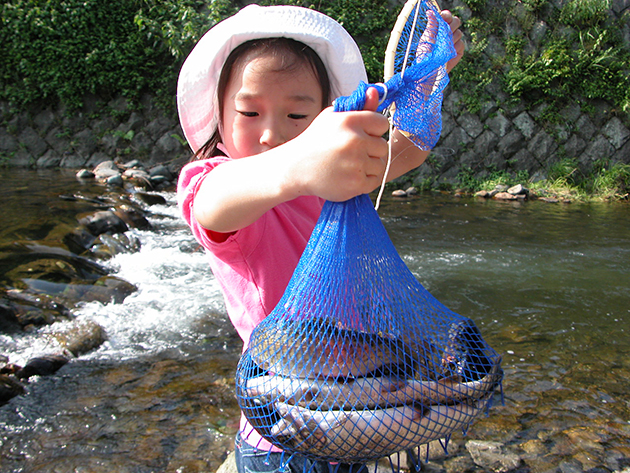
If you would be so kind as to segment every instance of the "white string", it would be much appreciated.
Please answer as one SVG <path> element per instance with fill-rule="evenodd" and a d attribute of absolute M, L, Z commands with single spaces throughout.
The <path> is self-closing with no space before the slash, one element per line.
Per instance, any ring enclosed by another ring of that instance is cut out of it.
<path fill-rule="evenodd" d="M 378 211 L 380 203 L 384 190 L 392 160 L 392 143 L 394 139 L 394 128 L 391 119 L 389 121 L 389 131 L 388 152 L 388 156 L 386 168 L 376 201 L 375 206 L 375 210 Z"/>
<path fill-rule="evenodd" d="M 421 1 L 419 0 L 416 4 L 414 19 L 411 30 L 407 45 L 405 56 L 402 67 L 401 73 L 401 77 L 403 77 L 405 72 L 410 51 L 412 43 L 413 36 L 415 33 L 415 29 L 419 13 L 420 5 Z"/>
<path fill-rule="evenodd" d="M 375 206 L 375 210 L 378 211 L 391 165 L 392 159 L 392 145 L 394 138 L 394 129 L 392 120 L 390 116 L 389 121 L 389 130 L 388 153 L 387 164 L 376 201 Z M 414 18 L 410 34 L 408 39 L 406 51 L 401 72 L 401 78 L 404 74 L 410 53 L 413 37 L 418 18 L 421 0 L 416 3 Z M 385 89 L 385 97 L 387 93 L 387 89 L 384 83 Z M 389 106 L 386 111 L 389 111 Z"/>

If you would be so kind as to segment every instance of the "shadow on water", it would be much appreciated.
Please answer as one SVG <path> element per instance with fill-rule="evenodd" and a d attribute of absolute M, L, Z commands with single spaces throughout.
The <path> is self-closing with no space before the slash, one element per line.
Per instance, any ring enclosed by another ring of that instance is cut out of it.
<path fill-rule="evenodd" d="M 458 432 L 451 439 L 449 454 L 430 462 L 437 471 L 485 471 L 461 458 L 468 440 L 497 441 L 519 455 L 523 471 L 615 471 L 630 467 L 630 283 L 630 206 L 622 204 L 549 204 L 538 202 L 511 203 L 426 195 L 405 201 L 386 199 L 379 212 L 398 251 L 422 284 L 447 307 L 474 320 L 490 345 L 503 355 L 505 406 L 499 402 L 464 435 Z M 227 320 L 218 288 L 188 230 L 178 218 L 173 195 L 167 195 L 169 203 L 154 210 L 152 231 L 132 231 L 143 242 L 138 254 L 115 257 L 108 268 L 140 289 L 121 304 L 88 303 L 76 310 L 76 318 L 92 317 L 105 327 L 109 340 L 96 351 L 75 359 L 53 375 L 32 380 L 27 393 L 0 407 L 0 468 L 3 472 L 38 471 L 195 472 L 214 471 L 232 448 L 239 413 L 234 396 L 234 372 L 242 346 Z M 90 187 L 69 176 L 24 173 L 17 179 L 2 172 L 0 245 L 17 240 L 35 240 L 59 222 L 74 224 L 58 196 Z M 0 354 L 29 350 L 30 335 L 0 335 Z M 27 231 L 21 223 L 25 218 L 40 222 Z"/>

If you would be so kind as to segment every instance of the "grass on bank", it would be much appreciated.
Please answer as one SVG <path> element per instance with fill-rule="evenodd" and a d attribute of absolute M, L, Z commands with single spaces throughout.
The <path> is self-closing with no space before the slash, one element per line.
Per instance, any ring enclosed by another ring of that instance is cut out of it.
<path fill-rule="evenodd" d="M 460 172 L 457 178 L 459 188 L 467 192 L 490 191 L 501 185 L 505 186 L 524 185 L 537 196 L 551 197 L 576 201 L 621 201 L 630 199 L 630 165 L 623 163 L 612 164 L 604 162 L 597 162 L 590 173 L 582 172 L 576 160 L 570 159 L 564 159 L 550 168 L 545 179 L 535 180 L 525 171 L 511 172 L 503 170 L 490 172 L 486 177 L 475 177 L 472 169 L 466 169 Z"/>

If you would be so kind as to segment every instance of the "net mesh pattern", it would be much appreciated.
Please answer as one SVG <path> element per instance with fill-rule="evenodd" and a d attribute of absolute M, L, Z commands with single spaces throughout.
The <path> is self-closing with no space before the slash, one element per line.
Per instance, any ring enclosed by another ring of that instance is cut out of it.
<path fill-rule="evenodd" d="M 456 429 L 466 429 L 470 422 L 488 407 L 495 389 L 501 379 L 500 357 L 483 339 L 473 321 L 446 308 L 420 284 L 397 253 L 367 194 L 342 203 L 326 202 L 306 249 L 282 298 L 270 315 L 257 326 L 238 365 L 236 382 L 239 404 L 251 424 L 262 436 L 289 453 L 299 453 L 315 459 L 348 463 L 363 463 L 448 436 Z"/>
<path fill-rule="evenodd" d="M 326 202 L 314 230 L 283 297 L 270 315 L 257 326 L 237 367 L 236 380 L 237 401 L 249 422 L 262 436 L 291 455 L 297 453 L 316 460 L 347 463 L 364 463 L 439 439 L 447 438 L 457 429 L 465 430 L 474 419 L 489 407 L 496 388 L 502 380 L 501 358 L 485 341 L 473 321 L 446 308 L 422 286 L 400 258 L 367 194 L 340 203 Z M 449 28 L 437 13 L 436 44 L 426 49 L 421 43 L 413 48 L 424 53 L 410 62 L 403 75 L 399 70 L 386 84 L 387 92 L 381 110 L 395 104 L 394 122 L 419 146 L 432 147 L 439 137 L 442 90 L 448 80 L 444 66 L 454 53 Z M 362 84 L 353 95 L 335 101 L 336 111 L 362 109 L 368 84 Z"/>
<path fill-rule="evenodd" d="M 417 147 L 424 150 L 431 150 L 439 139 L 442 127 L 441 112 L 443 92 L 449 81 L 445 64 L 456 55 L 449 25 L 443 20 L 435 5 L 425 0 L 417 3 L 417 8 L 408 16 L 400 33 L 393 58 L 393 76 L 383 84 L 370 85 L 362 82 L 351 96 L 335 100 L 335 109 L 339 111 L 362 110 L 365 98 L 365 92 L 368 87 L 375 86 L 381 90 L 383 99 L 377 111 L 391 110 L 393 126 L 404 132 Z M 436 22 L 427 28 L 427 10 L 432 10 L 435 16 Z"/>

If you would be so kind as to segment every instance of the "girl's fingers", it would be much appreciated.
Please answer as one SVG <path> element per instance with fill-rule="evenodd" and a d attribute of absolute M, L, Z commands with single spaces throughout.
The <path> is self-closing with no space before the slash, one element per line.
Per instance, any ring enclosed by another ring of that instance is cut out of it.
<path fill-rule="evenodd" d="M 366 92 L 366 99 L 365 104 L 363 110 L 368 111 L 376 111 L 378 107 L 379 103 L 379 95 L 377 89 L 373 87 L 369 87 Z"/>

